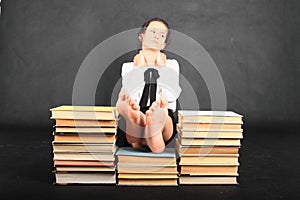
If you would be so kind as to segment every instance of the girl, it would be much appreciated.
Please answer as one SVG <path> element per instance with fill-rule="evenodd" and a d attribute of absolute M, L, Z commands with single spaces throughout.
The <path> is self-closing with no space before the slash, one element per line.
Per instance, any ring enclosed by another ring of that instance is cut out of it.
<path fill-rule="evenodd" d="M 173 59 L 167 59 L 165 54 L 161 52 L 166 46 L 169 36 L 169 24 L 162 19 L 158 18 L 154 18 L 144 23 L 139 33 L 138 37 L 142 45 L 142 49 L 134 58 L 133 62 L 124 63 L 122 67 L 122 86 L 116 106 L 118 112 L 121 116 L 118 126 L 117 137 L 117 146 L 127 146 L 138 147 L 145 146 L 149 147 L 152 152 L 158 153 L 163 151 L 165 147 L 177 133 L 176 130 L 177 117 L 176 112 L 176 103 L 179 93 L 175 94 L 163 87 L 159 80 L 163 80 L 163 77 L 160 77 L 159 70 L 164 68 L 168 68 L 176 72 L 176 77 L 172 77 L 172 83 L 179 88 L 179 66 L 177 61 Z M 144 75 L 145 84 L 143 89 L 138 90 L 131 94 L 128 93 L 124 79 L 128 73 L 137 68 L 146 68 Z"/>

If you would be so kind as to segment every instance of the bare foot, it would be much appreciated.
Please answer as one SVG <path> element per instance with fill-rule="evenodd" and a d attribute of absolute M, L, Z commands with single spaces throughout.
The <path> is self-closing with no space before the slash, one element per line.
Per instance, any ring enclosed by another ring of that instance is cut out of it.
<path fill-rule="evenodd" d="M 142 136 L 142 127 L 141 123 L 145 124 L 145 118 L 144 114 L 141 114 L 139 105 L 130 97 L 126 89 L 122 88 L 119 94 L 119 97 L 116 106 L 117 111 L 123 116 L 126 122 L 126 126 L 121 127 L 119 126 L 126 133 L 126 137 L 129 143 L 131 144 L 139 141 Z"/>
<path fill-rule="evenodd" d="M 146 142 L 150 149 L 154 152 L 158 153 L 163 151 L 165 147 L 165 145 L 162 133 L 168 114 L 167 107 L 167 102 L 165 98 L 161 96 L 160 100 L 153 102 L 151 106 L 147 112 L 146 113 L 146 121 L 145 136 Z"/>
<path fill-rule="evenodd" d="M 126 89 L 124 88 L 122 88 L 119 94 L 119 96 L 118 100 L 116 104 L 116 108 L 118 112 L 119 113 L 127 120 L 131 120 L 137 124 L 139 124 L 140 120 L 140 116 L 139 112 L 140 107 L 139 106 L 129 95 Z"/>
<path fill-rule="evenodd" d="M 146 111 L 146 125 L 150 128 L 152 129 L 151 132 L 155 132 L 156 127 L 160 127 L 160 129 L 162 128 L 168 114 L 167 107 L 168 103 L 167 99 L 163 96 L 161 96 L 160 99 L 154 102 L 153 102 L 148 111 Z"/>

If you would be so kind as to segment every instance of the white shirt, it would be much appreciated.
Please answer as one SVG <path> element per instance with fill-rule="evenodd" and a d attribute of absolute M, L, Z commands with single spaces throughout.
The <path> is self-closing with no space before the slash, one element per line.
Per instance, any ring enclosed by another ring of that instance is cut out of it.
<path fill-rule="evenodd" d="M 138 103 L 140 101 L 145 83 L 144 80 L 144 71 L 149 68 L 153 68 L 157 69 L 160 76 L 157 80 L 157 84 L 156 99 L 160 99 L 160 96 L 165 96 L 168 101 L 168 108 L 175 111 L 177 106 L 176 101 L 179 96 L 181 92 L 181 89 L 179 85 L 179 66 L 178 62 L 174 59 L 166 59 L 166 65 L 161 67 L 156 66 L 152 67 L 150 66 L 140 67 L 134 66 L 134 63 L 132 62 L 123 63 L 121 75 L 122 75 L 122 87 L 126 88 L 130 96 Z M 150 101 L 149 99 L 147 105 L 149 105 Z"/>

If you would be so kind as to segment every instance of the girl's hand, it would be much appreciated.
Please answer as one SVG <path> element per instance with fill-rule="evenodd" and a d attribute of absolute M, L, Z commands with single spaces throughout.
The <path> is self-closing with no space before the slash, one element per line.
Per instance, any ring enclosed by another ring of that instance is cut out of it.
<path fill-rule="evenodd" d="M 139 54 L 137 54 L 134 58 L 134 65 L 138 67 L 141 66 L 145 66 L 146 65 L 144 56 L 141 50 L 140 49 Z"/>
<path fill-rule="evenodd" d="M 160 52 L 157 54 L 156 62 L 158 66 L 165 66 L 166 64 L 166 60 L 167 58 L 165 54 Z"/>

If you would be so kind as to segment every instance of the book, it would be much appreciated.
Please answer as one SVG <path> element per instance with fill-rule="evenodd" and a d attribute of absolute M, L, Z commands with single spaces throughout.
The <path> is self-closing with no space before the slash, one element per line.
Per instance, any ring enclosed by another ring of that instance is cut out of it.
<path fill-rule="evenodd" d="M 73 167 L 77 166 L 80 167 L 78 166 L 86 167 L 84 166 L 97 167 L 97 166 L 99 167 L 103 166 L 114 167 L 114 161 L 106 161 L 92 160 L 86 161 L 88 160 L 54 160 L 54 165 L 55 167 L 60 166 L 69 166 L 69 167 L 73 166 Z"/>
<path fill-rule="evenodd" d="M 63 127 L 116 127 L 117 125 L 117 124 L 116 120 L 89 120 L 71 119 L 55 119 L 55 126 L 58 127 L 62 126 Z"/>
<path fill-rule="evenodd" d="M 175 157 L 150 157 L 136 156 L 118 155 L 118 162 L 119 162 L 123 164 L 143 164 L 154 165 L 158 163 L 162 166 L 168 165 L 172 166 L 176 166 L 176 161 Z"/>
<path fill-rule="evenodd" d="M 201 123 L 179 123 L 178 125 L 179 129 L 186 131 L 219 131 L 236 131 L 234 130 L 241 131 L 242 129 L 242 125 L 240 124 L 223 124 Z"/>
<path fill-rule="evenodd" d="M 184 165 L 180 167 L 180 174 L 184 174 L 202 176 L 212 175 L 217 176 L 238 176 L 238 164 L 235 165 Z"/>
<path fill-rule="evenodd" d="M 178 177 L 178 175 L 176 174 L 160 173 L 162 174 L 146 173 L 122 173 L 118 175 L 118 178 L 123 179 L 177 179 Z"/>
<path fill-rule="evenodd" d="M 196 116 L 187 116 L 183 117 L 179 115 L 179 119 L 180 123 L 202 123 L 223 124 L 243 124 L 242 118 L 238 118 L 238 119 L 233 117 L 229 117 L 213 116 L 200 116 L 202 117 Z"/>
<path fill-rule="evenodd" d="M 70 133 L 112 133 L 112 134 L 116 133 L 117 130 L 116 127 L 55 127 L 55 132 Z"/>
<path fill-rule="evenodd" d="M 118 181 L 118 185 L 129 185 L 134 186 L 132 185 L 147 186 L 177 186 L 177 179 L 159 179 L 159 182 L 158 179 L 119 179 Z"/>
<path fill-rule="evenodd" d="M 213 155 L 206 155 L 200 156 L 202 155 L 196 156 L 184 156 L 184 155 L 180 157 L 180 161 L 179 164 L 182 165 L 192 165 L 211 164 L 237 164 L 238 162 L 238 154 L 225 154 L 227 155 L 221 154 L 215 154 Z"/>
<path fill-rule="evenodd" d="M 95 134 L 79 134 L 81 135 L 73 134 L 64 134 L 66 135 L 55 134 L 53 144 L 62 143 L 72 143 L 70 144 L 77 143 L 92 143 L 90 144 L 102 143 L 113 144 L 115 140 L 115 136 L 113 135 Z"/>
<path fill-rule="evenodd" d="M 150 166 L 155 166 L 159 168 L 166 166 L 170 167 L 171 166 L 177 166 L 176 160 L 175 149 L 170 148 L 166 148 L 163 152 L 159 153 L 154 153 L 145 148 L 138 148 L 122 147 L 117 150 L 116 154 L 117 158 L 118 166 L 123 166 L 125 165 L 130 166 L 134 166 L 137 168 L 145 169 L 145 167 Z"/>
<path fill-rule="evenodd" d="M 80 111 L 97 112 L 113 112 L 115 109 L 115 107 L 109 106 L 77 106 L 67 105 L 64 105 L 56 107 L 49 109 L 52 111 Z"/>
<path fill-rule="evenodd" d="M 101 172 L 93 172 L 95 173 L 87 172 L 55 172 L 55 177 L 56 179 L 55 183 L 58 184 L 64 184 L 62 185 L 69 184 L 116 184 L 116 176 L 114 172 L 105 172 L 107 173 Z"/>
<path fill-rule="evenodd" d="M 124 147 L 120 147 L 122 148 L 118 148 L 117 152 L 116 150 L 116 155 L 119 156 L 119 155 L 130 156 L 150 157 L 164 157 L 175 158 L 175 149 L 171 148 L 165 148 L 165 150 L 163 152 L 159 153 L 155 153 L 151 152 L 148 148 L 140 147 L 141 148 Z"/>
<path fill-rule="evenodd" d="M 95 160 L 102 161 L 114 161 L 114 154 L 112 153 L 105 153 L 107 154 L 101 153 L 54 153 L 53 161 L 54 160 L 76 160 L 97 161 Z"/>
<path fill-rule="evenodd" d="M 177 138 L 175 141 L 175 143 L 176 149 L 179 155 L 179 156 L 186 155 L 191 155 L 208 154 L 238 154 L 239 152 L 240 147 L 238 146 L 182 146 L 178 140 Z"/>
<path fill-rule="evenodd" d="M 238 184 L 237 181 L 237 177 L 235 176 L 214 177 L 196 176 L 180 176 L 179 179 L 179 184 L 183 185 L 186 184 L 190 184 L 194 185 L 201 184 L 225 184 L 223 185 L 229 184 L 234 185 Z"/>
<path fill-rule="evenodd" d="M 99 167 L 93 166 L 58 166 L 57 168 L 56 166 L 56 171 L 59 172 L 73 172 L 71 171 L 78 172 L 115 172 L 115 168 L 114 167 L 104 166 L 97 166 Z"/>
<path fill-rule="evenodd" d="M 188 138 L 221 138 L 234 139 L 234 138 L 238 139 L 242 139 L 243 137 L 243 135 L 242 130 L 238 131 L 190 131 L 178 130 L 178 135 L 179 133 L 181 137 Z"/>
<path fill-rule="evenodd" d="M 201 138 L 183 138 L 178 135 L 178 139 L 181 145 L 186 146 L 192 145 L 199 146 L 241 146 L 240 139 L 225 139 Z"/>
<path fill-rule="evenodd" d="M 56 152 L 87 152 L 85 153 L 92 152 L 115 152 L 116 146 L 113 144 L 88 144 L 74 143 L 69 144 L 61 143 L 53 143 L 52 141 L 53 150 L 54 154 Z"/>
<path fill-rule="evenodd" d="M 162 173 L 166 174 L 176 174 L 178 173 L 177 168 L 177 166 L 168 166 L 154 165 L 148 166 L 150 165 L 134 165 L 118 164 L 117 167 L 118 173 L 146 173 L 158 174 Z"/>
<path fill-rule="evenodd" d="M 179 110 L 178 113 L 179 120 L 195 121 L 199 122 L 210 123 L 226 123 L 223 121 L 234 122 L 241 122 L 242 117 L 243 116 L 232 111 L 210 111 L 190 110 Z"/>
<path fill-rule="evenodd" d="M 92 120 L 114 120 L 116 119 L 115 112 L 115 107 L 103 106 L 68 106 L 65 105 L 57 107 L 50 109 L 52 116 L 51 114 L 51 119 L 73 119 Z"/>

